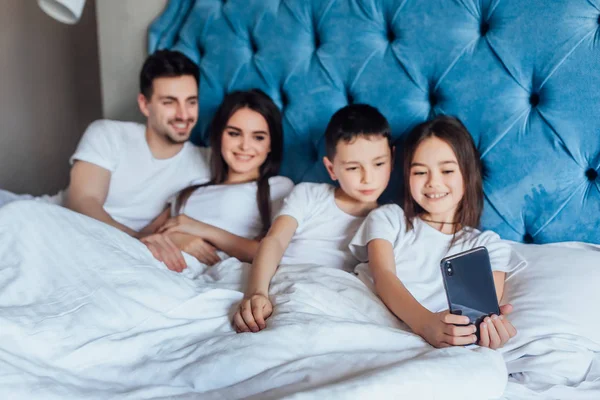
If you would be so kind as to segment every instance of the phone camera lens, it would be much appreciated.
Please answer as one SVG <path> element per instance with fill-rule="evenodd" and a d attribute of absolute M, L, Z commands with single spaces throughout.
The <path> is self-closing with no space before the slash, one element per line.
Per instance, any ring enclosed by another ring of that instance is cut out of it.
<path fill-rule="evenodd" d="M 451 263 L 450 262 L 446 262 L 445 265 L 446 274 L 449 276 L 452 276 L 453 274 L 453 268 Z"/>

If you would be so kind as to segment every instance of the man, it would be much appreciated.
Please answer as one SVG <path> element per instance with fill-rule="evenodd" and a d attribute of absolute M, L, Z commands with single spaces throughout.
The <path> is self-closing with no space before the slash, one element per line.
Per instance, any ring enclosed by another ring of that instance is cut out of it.
<path fill-rule="evenodd" d="M 208 181 L 210 176 L 208 151 L 187 142 L 198 117 L 199 68 L 181 52 L 161 50 L 146 58 L 140 74 L 140 92 L 137 99 L 140 110 L 147 119 L 146 124 L 105 120 L 96 121 L 88 127 L 71 159 L 72 166 L 65 204 L 68 208 L 104 222 L 138 238 L 149 232 L 143 230 L 166 208 L 168 199 L 190 184 Z"/>

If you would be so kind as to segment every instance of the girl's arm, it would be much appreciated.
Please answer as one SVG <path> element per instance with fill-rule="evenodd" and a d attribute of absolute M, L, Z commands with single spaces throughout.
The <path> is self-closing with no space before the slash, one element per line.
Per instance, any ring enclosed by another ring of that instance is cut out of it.
<path fill-rule="evenodd" d="M 168 234 L 175 233 L 184 233 L 198 237 L 211 244 L 218 249 L 233 257 L 245 262 L 252 262 L 258 250 L 259 244 L 259 240 L 245 238 L 231 233 L 220 228 L 195 220 L 183 214 L 170 219 L 163 224 L 159 232 Z"/>
<path fill-rule="evenodd" d="M 261 241 L 255 258 L 253 262 L 244 298 L 240 304 L 239 308 L 234 317 L 234 324 L 239 332 L 257 332 L 266 326 L 264 320 L 271 316 L 272 306 L 268 298 L 270 282 L 298 226 L 296 219 L 287 215 L 283 215 L 276 218 L 265 238 Z"/>
<path fill-rule="evenodd" d="M 453 345 L 464 345 L 474 343 L 476 339 L 475 334 L 475 329 L 474 325 L 458 326 L 454 324 L 463 325 L 470 323 L 468 317 L 450 314 L 446 311 L 441 313 L 432 313 L 420 304 L 412 295 L 397 276 L 392 244 L 388 241 L 383 239 L 373 239 L 368 244 L 369 264 L 375 283 L 375 290 L 386 305 L 396 316 L 407 324 L 413 331 L 435 347 L 445 347 Z"/>
<path fill-rule="evenodd" d="M 409 326 L 415 333 L 419 332 L 419 324 L 427 318 L 431 313 L 416 300 L 406 288 L 397 276 L 392 244 L 388 241 L 383 239 L 375 239 L 368 242 L 369 267 L 372 273 L 374 280 L 376 292 L 386 305 L 395 315 Z"/>
<path fill-rule="evenodd" d="M 493 278 L 496 292 L 498 301 L 501 305 L 502 301 L 502 297 L 504 292 L 504 288 L 506 273 L 501 271 L 493 271 Z"/>

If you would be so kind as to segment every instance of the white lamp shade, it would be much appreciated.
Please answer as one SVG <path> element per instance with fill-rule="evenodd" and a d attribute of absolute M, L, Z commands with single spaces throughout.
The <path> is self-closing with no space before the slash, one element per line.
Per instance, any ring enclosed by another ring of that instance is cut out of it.
<path fill-rule="evenodd" d="M 37 0 L 40 8 L 47 14 L 58 21 L 68 24 L 74 24 L 78 22 L 81 16 L 85 4 L 85 0 Z"/>

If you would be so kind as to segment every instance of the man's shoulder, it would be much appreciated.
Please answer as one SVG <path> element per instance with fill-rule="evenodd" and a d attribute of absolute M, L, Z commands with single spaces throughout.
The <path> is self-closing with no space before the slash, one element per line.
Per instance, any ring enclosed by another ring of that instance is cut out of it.
<path fill-rule="evenodd" d="M 204 166 L 209 165 L 212 152 L 210 148 L 206 147 L 198 146 L 188 140 L 187 142 L 185 142 L 182 150 L 180 154 L 187 160 L 193 162 L 191 163 L 199 164 Z"/>
<path fill-rule="evenodd" d="M 142 124 L 134 122 L 112 120 L 106 119 L 102 119 L 92 122 L 87 128 L 84 136 L 95 136 L 100 135 L 113 138 L 119 137 L 126 138 L 134 136 L 139 137 L 141 132 L 142 135 L 145 130 L 145 126 Z"/>

